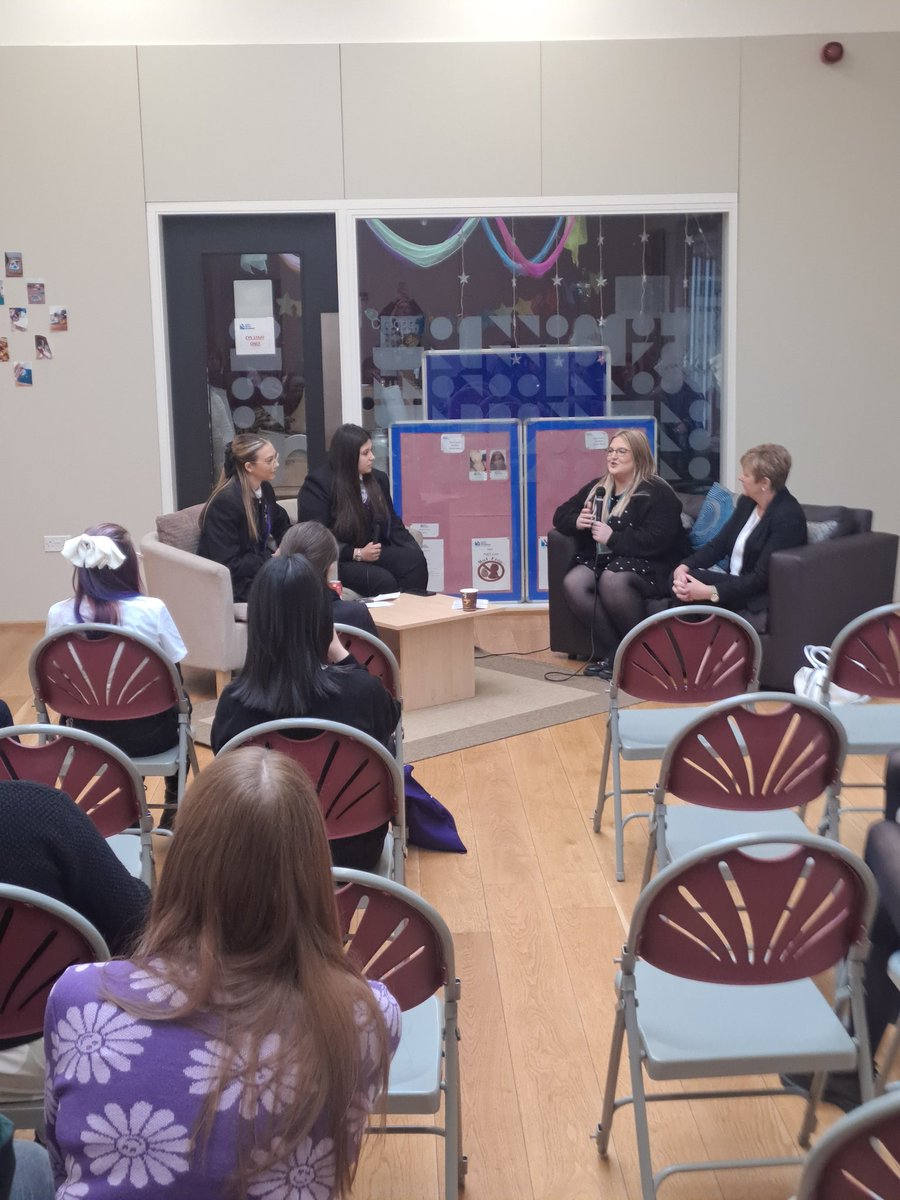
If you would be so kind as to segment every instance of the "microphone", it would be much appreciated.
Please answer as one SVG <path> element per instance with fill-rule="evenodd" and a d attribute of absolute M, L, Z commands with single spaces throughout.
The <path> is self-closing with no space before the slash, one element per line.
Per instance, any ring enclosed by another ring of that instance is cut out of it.
<path fill-rule="evenodd" d="M 605 488 L 601 485 L 594 494 L 594 512 L 593 519 L 598 522 L 602 520 L 603 501 L 606 494 Z M 595 562 L 611 553 L 608 549 L 605 543 L 597 542 L 595 545 Z"/>

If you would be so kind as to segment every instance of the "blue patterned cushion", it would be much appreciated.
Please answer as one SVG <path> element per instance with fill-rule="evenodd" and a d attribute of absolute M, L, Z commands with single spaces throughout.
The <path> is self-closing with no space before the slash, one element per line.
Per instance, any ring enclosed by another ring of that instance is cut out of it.
<path fill-rule="evenodd" d="M 714 538 L 732 515 L 735 505 L 733 494 L 719 483 L 713 483 L 708 492 L 695 522 L 690 532 L 690 540 L 692 547 L 696 549 L 706 544 Z"/>

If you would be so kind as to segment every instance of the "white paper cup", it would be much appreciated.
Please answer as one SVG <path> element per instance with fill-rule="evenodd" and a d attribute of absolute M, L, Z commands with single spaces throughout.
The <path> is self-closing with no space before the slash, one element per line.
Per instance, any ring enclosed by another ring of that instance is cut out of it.
<path fill-rule="evenodd" d="M 474 588 L 465 588 L 460 590 L 460 595 L 462 602 L 462 610 L 468 612 L 473 612 L 477 610 L 478 589 Z"/>

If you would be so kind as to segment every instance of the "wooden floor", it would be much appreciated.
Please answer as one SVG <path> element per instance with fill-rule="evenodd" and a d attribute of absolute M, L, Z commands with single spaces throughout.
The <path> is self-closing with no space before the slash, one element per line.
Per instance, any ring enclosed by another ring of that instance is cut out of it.
<path fill-rule="evenodd" d="M 614 963 L 634 901 L 647 838 L 643 821 L 628 825 L 626 853 L 627 883 L 615 883 L 611 831 L 595 836 L 591 828 L 603 735 L 603 717 L 594 717 L 416 763 L 416 777 L 452 810 L 469 853 L 463 856 L 411 851 L 406 880 L 441 911 L 454 934 L 462 991 L 461 1012 L 464 1149 L 470 1161 L 465 1193 L 472 1200 L 640 1200 L 632 1120 L 627 1109 L 618 1115 L 609 1160 L 601 1161 L 590 1138 L 598 1120 L 613 1010 Z M 655 1105 L 651 1114 L 657 1167 L 670 1160 L 750 1153 L 790 1155 L 802 1103 L 793 1098 Z M 437 1200 L 441 1193 L 438 1139 L 404 1135 L 369 1139 L 353 1194 L 361 1200 Z M 674 1177 L 663 1186 L 661 1196 L 684 1200 L 781 1200 L 794 1194 L 797 1170 L 773 1169 Z M 26 659 L 40 626 L 0 626 L 0 691 L 19 720 L 31 719 Z M 538 649 L 547 645 L 545 618 L 532 615 L 518 625 L 493 620 L 478 630 L 478 645 L 494 651 Z M 883 780 L 883 760 L 853 759 L 847 773 L 854 782 Z M 870 817 L 852 815 L 843 822 L 844 841 L 860 850 Z M 656 763 L 626 765 L 626 786 L 653 786 Z M 196 699 L 212 696 L 211 678 L 188 673 L 188 685 Z M 822 1106 L 820 1129 L 839 1117 L 837 1110 Z M 857 803 L 881 803 L 881 792 L 855 797 Z"/>

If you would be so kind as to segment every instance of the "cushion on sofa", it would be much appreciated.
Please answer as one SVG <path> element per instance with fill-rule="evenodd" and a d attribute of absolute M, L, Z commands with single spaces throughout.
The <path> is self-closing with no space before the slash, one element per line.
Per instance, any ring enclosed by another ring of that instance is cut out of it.
<path fill-rule="evenodd" d="M 807 535 L 809 544 L 814 544 L 819 542 L 828 540 L 839 535 L 839 522 L 836 520 L 828 520 L 824 521 L 807 521 Z"/>
<path fill-rule="evenodd" d="M 734 511 L 734 498 L 731 492 L 718 483 L 713 483 L 707 493 L 690 533 L 690 541 L 693 548 L 697 549 L 712 540 L 723 527 Z"/>
<path fill-rule="evenodd" d="M 156 522 L 157 532 L 160 542 L 190 553 L 196 553 L 200 537 L 199 518 L 204 506 L 198 504 L 185 509 L 157 517 Z"/>
<path fill-rule="evenodd" d="M 809 538 L 809 542 L 824 540 L 829 538 L 849 536 L 857 531 L 857 522 L 855 512 L 843 506 L 802 505 L 806 517 Z M 834 524 L 834 530 L 818 537 L 813 536 L 813 526 L 819 527 Z"/>

